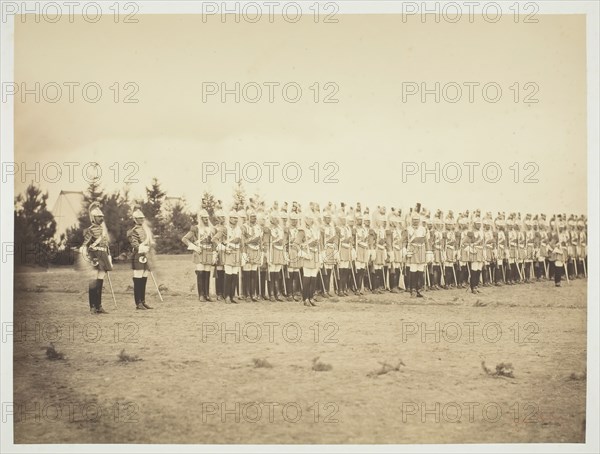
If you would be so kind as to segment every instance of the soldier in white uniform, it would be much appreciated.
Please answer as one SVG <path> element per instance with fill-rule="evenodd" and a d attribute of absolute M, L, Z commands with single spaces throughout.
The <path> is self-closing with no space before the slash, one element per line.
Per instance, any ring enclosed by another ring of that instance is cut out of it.
<path fill-rule="evenodd" d="M 238 226 L 239 214 L 235 211 L 229 212 L 229 223 L 226 228 L 226 235 L 224 243 L 221 247 L 224 251 L 225 255 L 224 265 L 225 277 L 224 287 L 225 303 L 238 303 L 235 299 L 236 287 L 238 286 L 239 274 L 241 270 L 241 252 L 243 244 L 241 228 Z"/>
<path fill-rule="evenodd" d="M 105 314 L 107 313 L 102 306 L 102 291 L 104 279 L 108 271 L 112 271 L 112 258 L 110 254 L 108 232 L 104 220 L 104 216 L 99 207 L 99 203 L 93 202 L 89 208 L 89 214 L 91 225 L 84 232 L 84 239 L 80 251 L 81 256 L 90 261 L 94 267 L 93 276 L 89 282 L 89 300 L 90 312 L 93 314 Z"/>
<path fill-rule="evenodd" d="M 247 211 L 248 218 L 248 222 L 242 226 L 242 230 L 244 249 L 244 264 L 242 267 L 242 278 L 245 285 L 245 296 L 253 302 L 257 302 L 258 278 L 258 269 L 262 261 L 262 239 L 263 233 L 262 229 L 257 222 L 257 213 L 253 210 Z"/>
<path fill-rule="evenodd" d="M 269 231 L 270 233 L 268 249 L 269 258 L 268 263 L 268 269 L 270 277 L 269 283 L 270 301 L 284 301 L 280 297 L 282 290 L 282 268 L 285 263 L 285 256 L 284 251 L 285 245 L 284 232 L 280 224 L 280 215 L 278 211 L 273 211 L 270 215 L 270 223 Z"/>
<path fill-rule="evenodd" d="M 201 210 L 199 214 L 199 224 L 191 227 L 189 232 L 182 238 L 182 242 L 187 246 L 188 250 L 193 251 L 192 258 L 195 265 L 195 270 L 197 285 L 198 299 L 204 302 L 208 302 L 212 301 L 209 295 L 211 269 L 216 262 L 216 255 L 213 243 L 213 237 L 216 231 L 214 227 L 210 225 L 209 216 L 207 210 Z"/>
<path fill-rule="evenodd" d="M 426 229 L 421 224 L 421 216 L 416 211 L 411 214 L 411 224 L 407 229 L 408 236 L 407 240 L 406 249 L 407 264 L 411 274 L 410 281 L 411 296 L 416 293 L 416 297 L 422 297 L 421 290 L 424 286 L 424 272 L 426 264 Z"/>
<path fill-rule="evenodd" d="M 299 251 L 299 255 L 302 259 L 303 277 L 302 295 L 304 307 L 316 306 L 314 300 L 317 283 L 317 275 L 320 269 L 320 256 L 319 252 L 320 248 L 321 234 L 318 228 L 314 224 L 314 214 L 309 211 L 304 216 L 304 225 L 299 227 L 295 241 Z"/>

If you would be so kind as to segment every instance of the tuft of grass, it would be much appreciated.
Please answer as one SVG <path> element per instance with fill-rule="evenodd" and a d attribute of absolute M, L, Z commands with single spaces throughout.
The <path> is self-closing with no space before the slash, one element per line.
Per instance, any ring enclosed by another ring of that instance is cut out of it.
<path fill-rule="evenodd" d="M 504 363 L 504 362 L 497 364 L 494 371 L 491 370 L 486 366 L 484 360 L 481 363 L 482 368 L 487 375 L 495 377 L 501 377 L 514 378 L 514 371 L 513 367 L 511 363 Z"/>
<path fill-rule="evenodd" d="M 372 378 L 387 374 L 387 373 L 400 371 L 400 367 L 406 367 L 401 358 L 395 367 L 386 362 L 379 362 L 382 367 L 367 374 L 367 376 Z"/>
<path fill-rule="evenodd" d="M 569 379 L 569 380 L 578 381 L 585 381 L 587 378 L 587 376 L 586 372 L 580 373 L 576 373 L 574 372 L 570 374 Z"/>
<path fill-rule="evenodd" d="M 52 360 L 62 360 L 65 358 L 64 354 L 58 351 L 55 347 L 53 343 L 50 343 L 50 346 L 46 348 L 46 355 L 47 359 Z"/>
<path fill-rule="evenodd" d="M 122 349 L 118 356 L 119 361 L 122 362 L 133 362 L 140 361 L 143 360 L 136 355 L 129 355 L 125 353 L 125 349 Z"/>
<path fill-rule="evenodd" d="M 324 363 L 319 361 L 319 357 L 315 357 L 312 361 L 312 370 L 315 371 L 328 371 L 332 370 L 332 366 L 329 364 Z"/>
<path fill-rule="evenodd" d="M 273 366 L 265 359 L 257 358 L 253 358 L 254 367 L 257 368 L 272 368 Z"/>

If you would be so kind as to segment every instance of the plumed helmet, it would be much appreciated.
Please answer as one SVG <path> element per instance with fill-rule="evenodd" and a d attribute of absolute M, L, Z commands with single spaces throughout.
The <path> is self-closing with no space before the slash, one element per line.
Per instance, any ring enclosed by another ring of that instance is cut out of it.
<path fill-rule="evenodd" d="M 133 210 L 132 217 L 136 219 L 145 218 L 144 213 L 142 212 L 140 207 L 136 205 Z"/>
<path fill-rule="evenodd" d="M 99 216 L 103 217 L 104 216 L 102 210 L 101 212 L 100 206 L 98 202 L 94 202 L 90 204 L 89 209 L 89 213 L 90 221 L 94 222 L 94 217 Z"/>

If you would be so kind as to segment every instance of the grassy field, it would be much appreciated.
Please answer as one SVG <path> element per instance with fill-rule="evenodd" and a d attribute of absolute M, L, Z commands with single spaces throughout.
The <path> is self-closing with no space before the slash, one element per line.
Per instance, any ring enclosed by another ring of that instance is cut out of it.
<path fill-rule="evenodd" d="M 86 274 L 71 269 L 29 270 L 15 274 L 14 395 L 15 443 L 395 443 L 584 442 L 585 436 L 587 281 L 577 280 L 556 290 L 550 282 L 486 289 L 479 296 L 460 290 L 426 292 L 426 298 L 416 299 L 402 293 L 330 299 L 311 309 L 294 302 L 225 304 L 221 302 L 198 303 L 195 291 L 195 277 L 190 257 L 160 256 L 156 276 L 163 286 L 164 303 L 159 301 L 150 280 L 147 300 L 155 310 L 135 311 L 130 269 L 120 264 L 111 275 L 119 308 L 114 309 L 107 282 L 104 287 L 103 304 L 109 315 L 91 315 L 88 310 Z"/>

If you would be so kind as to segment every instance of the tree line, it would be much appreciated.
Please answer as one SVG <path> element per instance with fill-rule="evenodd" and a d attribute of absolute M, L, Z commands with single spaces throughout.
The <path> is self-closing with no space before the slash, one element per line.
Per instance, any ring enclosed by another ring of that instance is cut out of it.
<path fill-rule="evenodd" d="M 15 265 L 33 264 L 46 266 L 50 264 L 68 265 L 74 263 L 75 251 L 81 246 L 85 230 L 91 225 L 88 210 L 91 202 L 99 202 L 104 215 L 104 219 L 111 238 L 110 250 L 114 260 L 128 260 L 130 248 L 126 233 L 133 227 L 132 213 L 135 206 L 139 206 L 145 215 L 153 233 L 157 254 L 180 254 L 186 252 L 186 248 L 181 239 L 197 221 L 197 211 L 189 209 L 184 198 L 169 198 L 157 178 L 153 178 L 151 184 L 144 189 L 146 193 L 144 199 L 131 199 L 128 188 L 106 194 L 97 182 L 91 182 L 84 192 L 82 205 L 77 224 L 56 238 L 56 222 L 47 205 L 48 194 L 31 182 L 23 194 L 19 194 L 15 199 L 15 212 L 14 259 Z M 201 207 L 207 211 L 212 222 L 216 222 L 215 213 L 218 209 L 225 208 L 210 191 L 203 191 Z M 233 189 L 233 196 L 229 208 L 236 210 L 247 208 L 246 191 L 240 181 Z M 260 196 L 256 195 L 249 199 L 253 204 L 260 200 Z"/>

